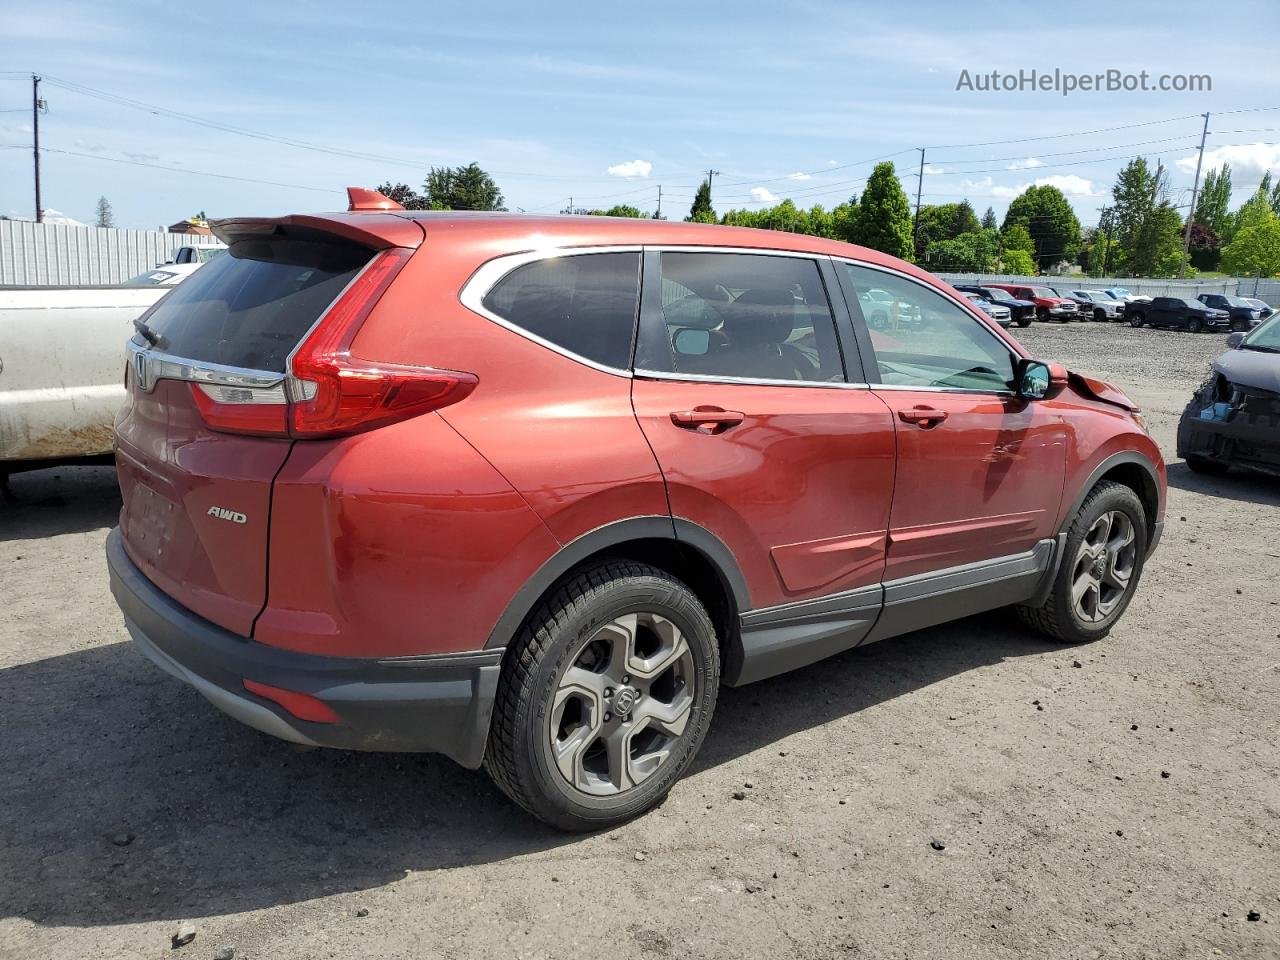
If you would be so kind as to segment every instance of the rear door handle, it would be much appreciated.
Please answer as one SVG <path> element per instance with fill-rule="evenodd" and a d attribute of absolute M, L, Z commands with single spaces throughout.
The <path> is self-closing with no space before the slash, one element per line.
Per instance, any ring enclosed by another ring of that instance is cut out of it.
<path fill-rule="evenodd" d="M 898 410 L 899 419 L 906 423 L 914 424 L 927 429 L 935 426 L 947 419 L 948 415 L 947 411 L 925 406 L 918 406 L 911 408 Z"/>
<path fill-rule="evenodd" d="M 708 434 L 720 433 L 742 423 L 746 415 L 739 411 L 731 411 L 716 407 L 707 406 L 683 411 L 675 411 L 670 414 L 671 420 L 676 426 Z"/>

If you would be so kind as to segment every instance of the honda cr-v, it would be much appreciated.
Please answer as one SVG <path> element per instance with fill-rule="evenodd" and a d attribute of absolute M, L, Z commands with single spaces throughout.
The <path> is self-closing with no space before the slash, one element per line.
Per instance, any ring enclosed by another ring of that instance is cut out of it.
<path fill-rule="evenodd" d="M 123 511 L 107 545 L 112 587 L 135 642 L 150 658 L 245 724 L 298 743 L 364 750 L 433 751 L 489 772 L 513 801 L 562 829 L 592 829 L 633 816 L 657 803 L 689 766 L 710 726 L 719 687 L 754 682 L 858 646 L 992 608 L 1015 605 L 1029 626 L 1062 643 L 1103 638 L 1126 609 L 1163 525 L 1164 464 L 1133 403 L 1111 385 L 1033 358 L 953 289 L 912 265 L 864 248 L 784 233 L 645 220 L 405 212 L 379 195 L 355 190 L 348 213 L 219 221 L 214 230 L 230 247 L 142 316 L 128 348 L 127 401 L 115 424 Z M 900 308 L 871 330 L 863 303 L 887 297 Z"/>

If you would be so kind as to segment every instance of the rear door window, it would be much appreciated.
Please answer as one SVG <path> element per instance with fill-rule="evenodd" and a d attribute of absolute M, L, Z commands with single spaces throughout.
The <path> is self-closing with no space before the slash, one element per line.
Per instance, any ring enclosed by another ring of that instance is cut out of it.
<path fill-rule="evenodd" d="M 157 304 L 145 321 L 159 336 L 157 351 L 184 359 L 264 371 L 284 372 L 287 356 L 372 257 L 372 251 L 348 244 L 275 239 L 241 241 L 231 245 L 228 252 L 204 264 Z"/>
<path fill-rule="evenodd" d="M 813 259 L 742 253 L 701 253 L 663 252 L 660 256 L 660 306 L 655 323 L 646 322 L 651 339 L 636 366 L 658 372 L 763 381 L 840 382 L 845 377 L 832 314 L 817 263 Z"/>
<path fill-rule="evenodd" d="M 483 307 L 507 323 L 559 349 L 610 368 L 629 370 L 638 312 L 640 255 L 637 251 L 552 257 L 520 266 L 501 279 L 483 298 Z"/>

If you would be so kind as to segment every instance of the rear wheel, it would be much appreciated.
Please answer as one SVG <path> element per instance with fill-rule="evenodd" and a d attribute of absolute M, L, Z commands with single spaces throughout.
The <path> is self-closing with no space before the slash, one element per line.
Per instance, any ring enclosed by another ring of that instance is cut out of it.
<path fill-rule="evenodd" d="M 1019 606 L 1018 611 L 1023 621 L 1051 638 L 1071 643 L 1084 643 L 1105 637 L 1128 606 L 1141 574 L 1148 540 L 1146 517 L 1140 500 L 1132 488 L 1105 480 L 1097 485 L 1083 503 L 1069 531 L 1048 598 L 1039 607 Z"/>
<path fill-rule="evenodd" d="M 484 765 L 500 788 L 520 806 L 556 828 L 575 831 L 600 829 L 635 817 L 660 802 L 689 765 L 705 737 L 715 705 L 720 672 L 719 651 L 714 629 L 702 604 L 687 586 L 657 568 L 629 561 L 613 561 L 587 569 L 562 583 L 529 617 L 510 648 L 499 684 Z"/>

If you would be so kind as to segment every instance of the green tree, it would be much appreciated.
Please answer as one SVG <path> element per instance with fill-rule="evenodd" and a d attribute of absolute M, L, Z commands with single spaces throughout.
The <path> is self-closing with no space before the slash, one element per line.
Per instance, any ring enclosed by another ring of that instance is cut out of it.
<path fill-rule="evenodd" d="M 1035 247 L 1032 237 L 1024 224 L 1020 222 L 1016 222 L 1007 226 L 1001 233 L 1001 241 L 1004 250 L 1011 251 L 1016 250 L 1026 252 L 1029 256 L 1034 255 Z"/>
<path fill-rule="evenodd" d="M 1239 229 L 1235 237 L 1222 250 L 1221 265 L 1222 271 L 1239 276 L 1260 276 L 1269 277 L 1280 274 L 1280 219 L 1273 215 L 1271 219 Z"/>
<path fill-rule="evenodd" d="M 1271 206 L 1269 192 L 1269 184 L 1261 183 L 1255 192 L 1232 217 L 1229 225 L 1230 233 L 1227 239 L 1229 243 L 1239 231 L 1252 227 L 1261 225 L 1275 218 L 1276 214 Z"/>
<path fill-rule="evenodd" d="M 1194 217 L 1194 222 L 1210 229 L 1218 235 L 1222 234 L 1228 218 L 1232 184 L 1231 169 L 1229 164 L 1225 164 L 1219 169 L 1210 170 L 1206 175 L 1202 191 L 1197 201 Z"/>
<path fill-rule="evenodd" d="M 709 180 L 704 179 L 699 186 L 690 209 L 690 213 L 686 220 L 687 222 L 710 223 L 717 223 L 717 218 L 711 200 L 711 188 Z"/>
<path fill-rule="evenodd" d="M 426 198 L 417 192 L 407 184 L 387 181 L 379 185 L 376 190 L 388 198 L 398 203 L 407 210 L 417 210 L 428 209 L 430 205 Z"/>
<path fill-rule="evenodd" d="M 1133 245 L 1128 252 L 1128 267 L 1136 276 L 1174 276 L 1178 272 L 1181 262 L 1183 239 L 1183 225 L 1181 217 L 1167 200 L 1161 200 L 1147 215 L 1133 239 Z"/>
<path fill-rule="evenodd" d="M 982 228 L 968 200 L 957 203 L 922 206 L 915 222 L 915 257 L 918 262 L 923 262 L 926 252 L 935 243 L 942 240 L 953 240 L 966 233 L 975 233 Z"/>
<path fill-rule="evenodd" d="M 1034 244 L 1034 257 L 1042 270 L 1061 260 L 1074 261 L 1079 246 L 1080 234 L 1079 221 L 1062 191 L 1051 185 L 1032 185 L 1013 200 L 1006 214 L 1004 223 L 1005 229 L 1018 223 L 1026 228 Z"/>
<path fill-rule="evenodd" d="M 981 225 L 983 229 L 997 229 L 998 222 L 993 208 L 989 205 L 981 220 Z"/>
<path fill-rule="evenodd" d="M 1031 254 L 1021 249 L 1006 249 L 1001 257 L 1000 268 L 1003 273 L 1021 276 L 1033 276 L 1037 274 L 1036 266 Z"/>
<path fill-rule="evenodd" d="M 491 176 L 474 162 L 467 165 L 454 168 L 431 168 L 423 185 L 427 205 L 433 209 L 472 210 L 503 210 L 503 195 Z"/>
<path fill-rule="evenodd" d="M 1113 203 L 1111 218 L 1111 258 L 1116 265 L 1125 270 L 1134 271 L 1131 262 L 1139 233 L 1156 205 L 1161 186 L 1155 175 L 1149 168 L 1145 157 L 1137 157 L 1122 168 L 1112 189 Z"/>
<path fill-rule="evenodd" d="M 95 226 L 102 228 L 109 228 L 114 227 L 114 223 L 112 207 L 105 196 L 100 196 L 97 202 Z"/>
<path fill-rule="evenodd" d="M 999 253 L 999 239 L 996 230 L 980 230 L 965 232 L 954 238 L 935 241 L 926 252 L 923 264 L 933 271 L 946 271 L 988 273 L 995 269 Z"/>
<path fill-rule="evenodd" d="M 903 259 L 910 259 L 912 255 L 912 228 L 909 204 L 892 162 L 883 162 L 876 165 L 868 180 L 860 202 L 854 227 L 854 242 Z"/>
<path fill-rule="evenodd" d="M 858 207 L 858 199 L 855 194 L 847 201 L 838 205 L 831 211 L 832 230 L 831 237 L 846 242 L 854 242 Z"/>
<path fill-rule="evenodd" d="M 638 218 L 645 218 L 646 216 L 636 207 L 624 204 L 618 204 L 604 211 L 603 215 L 613 217 Z"/>

